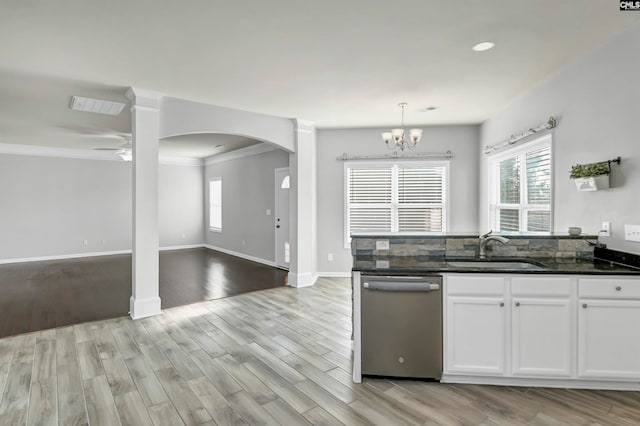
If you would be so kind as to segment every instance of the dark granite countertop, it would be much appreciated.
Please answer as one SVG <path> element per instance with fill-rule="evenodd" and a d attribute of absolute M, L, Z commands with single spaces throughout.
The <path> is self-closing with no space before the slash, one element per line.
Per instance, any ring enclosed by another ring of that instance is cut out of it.
<path fill-rule="evenodd" d="M 551 258 L 509 258 L 491 257 L 483 261 L 518 262 L 532 262 L 540 267 L 536 269 L 523 269 L 506 267 L 502 268 L 493 268 L 455 267 L 449 262 L 470 261 L 479 261 L 480 259 L 459 258 L 451 257 L 405 256 L 354 256 L 353 270 L 368 273 L 378 273 L 393 274 L 404 273 L 408 274 L 425 273 L 486 273 L 551 274 L 607 275 L 640 275 L 640 269 L 622 265 L 608 261 L 596 259 L 568 258 L 559 259 Z"/>

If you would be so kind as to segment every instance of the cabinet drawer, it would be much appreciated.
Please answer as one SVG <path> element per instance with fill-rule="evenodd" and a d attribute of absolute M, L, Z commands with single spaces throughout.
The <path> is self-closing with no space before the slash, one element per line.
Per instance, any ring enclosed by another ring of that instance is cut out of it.
<path fill-rule="evenodd" d="M 640 298 L 640 279 L 610 278 L 584 278 L 579 280 L 579 297 L 584 298 L 611 298 L 634 299 Z"/>
<path fill-rule="evenodd" d="M 527 276 L 525 277 L 513 277 L 511 281 L 512 296 L 571 296 L 571 278 L 565 277 L 539 277 Z"/>
<path fill-rule="evenodd" d="M 463 276 L 447 276 L 447 294 L 452 295 L 471 295 L 494 296 L 503 296 L 505 292 L 505 279 L 502 277 L 494 277 L 483 275 L 465 275 Z"/>

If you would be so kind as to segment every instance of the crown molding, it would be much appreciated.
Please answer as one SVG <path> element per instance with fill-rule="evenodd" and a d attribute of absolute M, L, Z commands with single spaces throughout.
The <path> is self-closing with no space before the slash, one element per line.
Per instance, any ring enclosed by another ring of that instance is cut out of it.
<path fill-rule="evenodd" d="M 297 119 L 294 119 L 294 124 L 295 130 L 296 132 L 311 133 L 315 130 L 315 123 L 311 121 L 299 119 L 295 118 Z"/>
<path fill-rule="evenodd" d="M 132 108 L 140 107 L 159 110 L 161 98 L 165 95 L 162 93 L 150 90 L 133 87 L 129 87 L 125 94 L 127 98 L 131 100 L 132 104 Z"/>
<path fill-rule="evenodd" d="M 0 143 L 0 154 L 61 158 L 89 160 L 110 161 L 123 162 L 121 158 L 117 156 L 111 151 L 103 151 L 42 146 L 33 145 L 11 144 L 6 144 Z M 160 156 L 159 160 L 159 164 L 193 166 L 204 166 L 204 160 L 199 158 Z"/>
<path fill-rule="evenodd" d="M 256 155 L 272 151 L 279 149 L 279 148 L 275 146 L 268 143 L 263 143 L 254 145 L 229 152 L 213 156 L 208 157 L 204 159 L 204 164 L 209 165 L 224 162 L 249 156 Z"/>
<path fill-rule="evenodd" d="M 176 165 L 191 166 L 195 166 L 199 167 L 204 166 L 204 160 L 200 158 L 183 157 L 163 156 L 159 156 L 159 163 L 165 165 Z"/>
<path fill-rule="evenodd" d="M 59 158 L 82 159 L 92 160 L 113 161 L 122 161 L 119 157 L 115 156 L 112 151 L 103 151 L 65 148 L 57 147 L 16 144 L 4 144 L 0 143 L 0 154 L 6 154 L 30 156 L 51 157 Z"/>

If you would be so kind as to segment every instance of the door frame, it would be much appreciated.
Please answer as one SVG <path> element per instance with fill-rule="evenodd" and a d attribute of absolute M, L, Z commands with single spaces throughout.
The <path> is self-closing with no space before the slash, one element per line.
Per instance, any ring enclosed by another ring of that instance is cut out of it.
<path fill-rule="evenodd" d="M 275 248 L 274 255 L 274 262 L 277 268 L 289 270 L 289 265 L 279 265 L 278 262 L 278 234 L 276 226 L 277 225 L 278 209 L 278 192 L 277 192 L 280 188 L 280 182 L 278 182 L 278 173 L 281 172 L 286 171 L 291 181 L 290 168 L 288 165 L 287 167 L 274 168 L 274 229 L 274 244 Z M 289 228 L 288 232 L 290 238 L 290 216 L 289 219 Z M 290 196 L 289 198 L 289 209 L 290 207 Z"/>

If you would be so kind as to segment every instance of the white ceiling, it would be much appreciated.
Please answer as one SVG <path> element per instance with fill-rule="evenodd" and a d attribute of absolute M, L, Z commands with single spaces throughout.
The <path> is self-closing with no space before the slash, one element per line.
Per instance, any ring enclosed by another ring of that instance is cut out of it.
<path fill-rule="evenodd" d="M 638 25 L 640 13 L 618 11 L 618 2 L 611 0 L 471 0 L 463 1 L 417 0 L 376 1 L 368 0 L 246 0 L 242 1 L 200 0 L 181 2 L 170 0 L 117 0 L 104 2 L 3 0 L 0 16 L 0 128 L 0 143 L 16 143 L 84 148 L 119 146 L 123 139 L 96 135 L 129 133 L 130 121 L 126 108 L 118 118 L 68 110 L 69 98 L 75 95 L 125 102 L 124 91 L 130 86 L 154 90 L 173 96 L 232 108 L 314 121 L 319 128 L 391 126 L 399 122 L 398 102 L 409 102 L 405 121 L 415 125 L 480 123 L 559 69 L 630 25 Z M 179 140 L 165 141 L 163 154 L 201 156 L 209 142 L 189 140 L 182 145 Z M 497 47 L 482 54 L 471 50 L 472 45 L 485 40 L 495 41 Z M 419 110 L 434 104 L 440 108 L 426 113 Z"/>

